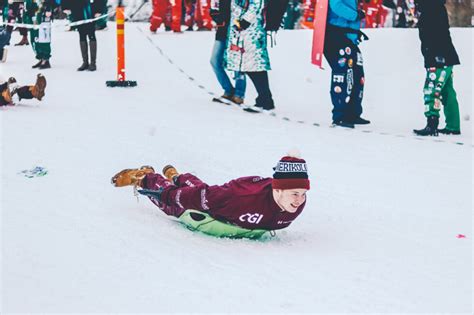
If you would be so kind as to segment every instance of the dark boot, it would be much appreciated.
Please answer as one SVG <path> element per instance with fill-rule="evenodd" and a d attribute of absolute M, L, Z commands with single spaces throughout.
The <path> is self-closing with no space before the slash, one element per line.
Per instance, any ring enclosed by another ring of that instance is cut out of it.
<path fill-rule="evenodd" d="M 88 46 L 86 41 L 81 41 L 80 44 L 81 53 L 83 61 L 82 65 L 76 70 L 78 71 L 83 71 L 88 69 L 89 68 L 88 55 Z"/>
<path fill-rule="evenodd" d="M 418 130 L 413 130 L 416 135 L 421 136 L 438 136 L 438 131 L 439 117 L 435 116 L 429 116 L 431 117 L 427 117 L 427 125 L 425 128 Z"/>
<path fill-rule="evenodd" d="M 39 68 L 40 67 L 42 62 L 43 62 L 43 60 L 39 60 L 36 64 L 31 67 L 34 68 Z"/>
<path fill-rule="evenodd" d="M 350 121 L 354 124 L 362 124 L 360 125 L 370 124 L 370 121 L 365 119 L 361 117 L 359 117 L 357 118 L 352 121 Z"/>
<path fill-rule="evenodd" d="M 46 86 L 47 83 L 45 78 L 42 74 L 38 74 L 37 77 L 36 84 L 30 87 L 29 88 L 30 93 L 31 91 L 32 96 L 40 101 L 41 101 L 45 94 L 45 90 Z M 22 97 L 25 98 L 27 97 Z"/>
<path fill-rule="evenodd" d="M 29 45 L 29 44 L 28 40 L 27 35 L 23 35 L 23 36 L 20 42 L 16 43 L 15 46 L 18 46 Z"/>
<path fill-rule="evenodd" d="M 42 60 L 42 61 L 39 67 L 37 68 L 42 69 L 47 69 L 51 68 L 51 66 L 49 60 Z"/>
<path fill-rule="evenodd" d="M 333 121 L 332 126 L 335 127 L 337 126 L 342 127 L 349 128 L 353 129 L 354 127 L 354 123 L 341 120 L 336 120 L 338 121 Z"/>
<path fill-rule="evenodd" d="M 452 130 L 444 128 L 442 129 L 438 129 L 438 132 L 442 134 L 449 135 L 460 135 L 461 133 L 461 131 L 459 130 Z"/>
<path fill-rule="evenodd" d="M 33 99 L 34 97 L 32 93 L 33 87 L 34 86 L 22 86 L 16 89 L 16 94 L 17 94 L 20 101 L 23 99 Z"/>
<path fill-rule="evenodd" d="M 88 70 L 91 71 L 96 71 L 96 65 L 97 47 L 97 41 L 91 41 L 89 42 L 90 50 L 90 64 Z"/>

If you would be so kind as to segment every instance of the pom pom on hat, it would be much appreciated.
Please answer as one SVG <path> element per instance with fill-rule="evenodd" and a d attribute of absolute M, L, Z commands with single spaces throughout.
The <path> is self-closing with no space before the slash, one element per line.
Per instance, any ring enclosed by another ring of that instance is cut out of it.
<path fill-rule="evenodd" d="M 273 174 L 272 189 L 310 189 L 310 182 L 308 178 L 307 168 L 306 161 L 300 158 L 301 154 L 297 149 L 291 149 L 287 155 L 281 158 L 274 169 L 275 173 Z"/>

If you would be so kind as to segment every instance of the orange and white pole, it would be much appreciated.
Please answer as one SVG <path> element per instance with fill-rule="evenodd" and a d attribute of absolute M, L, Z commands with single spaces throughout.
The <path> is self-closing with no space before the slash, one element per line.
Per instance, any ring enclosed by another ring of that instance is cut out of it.
<path fill-rule="evenodd" d="M 125 23 L 124 10 L 124 6 L 118 6 L 116 10 L 116 25 L 117 47 L 117 81 L 125 81 L 125 41 L 124 43 L 125 28 L 124 21 Z"/>
<path fill-rule="evenodd" d="M 117 48 L 117 81 L 107 81 L 106 85 L 110 87 L 132 87 L 137 85 L 137 81 L 126 81 L 125 69 L 125 21 L 124 8 L 120 0 L 116 10 L 116 26 Z"/>

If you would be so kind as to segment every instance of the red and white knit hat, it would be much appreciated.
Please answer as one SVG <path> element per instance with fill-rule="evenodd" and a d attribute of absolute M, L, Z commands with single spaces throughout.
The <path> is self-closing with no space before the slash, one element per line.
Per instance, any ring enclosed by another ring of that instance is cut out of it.
<path fill-rule="evenodd" d="M 307 167 L 305 159 L 301 159 L 298 151 L 291 151 L 286 156 L 282 157 L 275 167 L 273 168 L 275 172 L 273 175 L 272 186 L 273 189 L 310 189 L 310 182 L 308 178 Z"/>

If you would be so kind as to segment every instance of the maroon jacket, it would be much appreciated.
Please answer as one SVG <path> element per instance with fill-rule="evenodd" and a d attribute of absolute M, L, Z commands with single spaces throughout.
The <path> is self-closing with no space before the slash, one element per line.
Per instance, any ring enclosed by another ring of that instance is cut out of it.
<path fill-rule="evenodd" d="M 179 176 L 177 186 L 171 184 L 159 174 L 148 174 L 145 179 L 145 189 L 142 193 L 149 196 L 151 200 L 167 214 L 178 217 L 187 209 L 193 209 L 206 212 L 219 221 L 231 223 L 247 229 L 260 229 L 273 230 L 282 229 L 290 225 L 303 210 L 305 203 L 301 205 L 295 213 L 291 213 L 281 210 L 274 200 L 272 192 L 272 179 L 252 176 L 239 178 L 220 186 L 208 186 L 192 174 L 183 174 Z M 160 188 L 164 188 L 159 201 L 148 192 L 159 190 Z"/>

